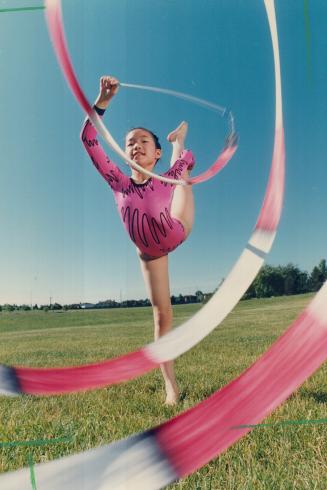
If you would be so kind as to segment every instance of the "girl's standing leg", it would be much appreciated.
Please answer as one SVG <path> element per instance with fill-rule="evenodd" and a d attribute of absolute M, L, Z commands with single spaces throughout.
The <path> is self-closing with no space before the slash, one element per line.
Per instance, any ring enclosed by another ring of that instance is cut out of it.
<path fill-rule="evenodd" d="M 168 265 L 168 255 L 156 259 L 146 260 L 140 256 L 141 268 L 149 297 L 153 308 L 154 326 L 154 337 L 157 339 L 171 330 L 173 315 L 170 297 Z M 164 378 L 166 394 L 166 404 L 172 405 L 176 403 L 179 396 L 179 392 L 175 377 L 173 363 L 174 362 L 170 361 L 165 363 L 160 366 Z"/>
<path fill-rule="evenodd" d="M 141 267 L 147 291 L 153 308 L 154 326 L 154 337 L 157 339 L 171 330 L 173 315 L 170 297 L 168 262 L 168 255 L 156 259 L 148 260 L 139 253 Z M 194 218 L 194 200 L 191 186 L 176 186 L 171 206 L 171 216 L 181 221 L 185 229 L 186 237 L 192 229 Z M 176 403 L 179 396 L 179 392 L 175 377 L 173 363 L 171 360 L 161 365 L 161 368 L 165 383 L 166 395 L 166 403 L 171 405 Z M 182 122 L 177 128 L 168 135 L 167 139 L 172 143 L 173 149 L 171 161 L 172 166 L 179 157 L 184 149 L 184 142 L 188 127 L 187 123 Z M 189 173 L 187 169 L 181 177 L 188 178 Z"/>
<path fill-rule="evenodd" d="M 192 229 L 194 221 L 194 199 L 191 185 L 185 186 L 179 185 L 175 188 L 170 212 L 172 217 L 178 219 L 183 224 L 187 238 Z M 172 143 L 173 149 L 171 161 L 172 166 L 179 157 L 184 148 L 184 142 L 187 133 L 188 127 L 187 123 L 183 121 L 177 128 L 168 135 L 167 139 Z M 185 170 L 181 177 L 185 179 L 189 176 L 189 170 Z"/>

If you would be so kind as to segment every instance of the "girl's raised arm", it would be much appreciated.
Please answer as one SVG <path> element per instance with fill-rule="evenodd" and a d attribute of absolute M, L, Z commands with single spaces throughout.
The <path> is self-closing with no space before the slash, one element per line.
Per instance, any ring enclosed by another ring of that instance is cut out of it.
<path fill-rule="evenodd" d="M 94 165 L 99 172 L 108 183 L 114 191 L 122 191 L 129 182 L 129 178 L 108 158 L 97 138 L 97 132 L 91 121 L 87 118 L 83 125 L 82 131 L 80 136 L 85 148 L 91 159 Z M 100 90 L 94 106 L 96 111 L 99 115 L 103 115 L 104 111 L 108 106 L 111 99 L 117 92 L 119 88 L 119 81 L 113 77 L 105 76 L 100 78 Z"/>
<path fill-rule="evenodd" d="M 108 106 L 110 101 L 117 93 L 119 89 L 119 80 L 111 76 L 101 76 L 100 81 L 99 94 L 95 102 L 95 106 L 101 109 L 105 110 Z"/>

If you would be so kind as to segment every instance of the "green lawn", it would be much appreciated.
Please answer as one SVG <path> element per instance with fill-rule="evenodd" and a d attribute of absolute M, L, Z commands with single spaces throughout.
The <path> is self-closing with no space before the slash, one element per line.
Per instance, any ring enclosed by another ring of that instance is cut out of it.
<path fill-rule="evenodd" d="M 0 442 L 64 437 L 73 434 L 72 442 L 32 448 L 20 447 L 0 448 L 0 471 L 8 471 L 28 465 L 28 456 L 32 456 L 35 462 L 44 461 L 104 444 L 154 426 L 201 401 L 233 379 L 257 359 L 284 330 L 310 300 L 310 295 L 242 301 L 225 322 L 196 347 L 177 360 L 176 369 L 183 399 L 175 409 L 163 406 L 164 394 L 160 372 L 157 370 L 131 382 L 101 390 L 58 397 L 36 398 L 26 396 L 15 398 L 0 397 Z M 135 349 L 152 340 L 152 316 L 150 308 L 54 312 L 26 312 L 0 313 L 0 362 L 11 365 L 52 366 L 74 365 L 100 361 Z M 190 477 L 173 485 L 168 489 L 270 489 L 312 489 L 327 490 L 327 424 L 265 427 L 255 429 L 221 456 Z M 327 418 L 327 366 L 326 364 L 265 422 Z M 199 304 L 174 307 L 176 326 L 198 310 Z"/>

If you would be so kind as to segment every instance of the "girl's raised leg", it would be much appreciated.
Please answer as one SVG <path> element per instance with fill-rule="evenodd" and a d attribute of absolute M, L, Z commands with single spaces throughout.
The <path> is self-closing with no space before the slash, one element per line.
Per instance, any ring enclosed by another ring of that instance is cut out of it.
<path fill-rule="evenodd" d="M 175 187 L 171 208 L 171 216 L 179 220 L 183 225 L 187 236 L 189 235 L 192 229 L 194 221 L 194 200 L 192 186 L 183 186 L 179 185 Z M 178 127 L 167 136 L 168 141 L 172 142 L 173 149 L 171 161 L 172 166 L 179 157 L 184 148 L 184 143 L 188 129 L 188 125 L 184 120 Z M 182 176 L 183 180 L 189 178 L 189 171 L 186 169 Z"/>
<path fill-rule="evenodd" d="M 168 255 L 156 259 L 148 260 L 140 258 L 141 267 L 147 291 L 153 308 L 154 328 L 154 337 L 157 339 L 171 330 L 172 326 L 173 313 L 170 298 L 169 278 L 168 269 Z M 170 361 L 165 363 L 160 366 L 164 378 L 166 394 L 166 404 L 171 405 L 176 404 L 179 396 L 179 392 L 175 377 L 173 363 L 174 362 Z"/>
<path fill-rule="evenodd" d="M 178 127 L 167 135 L 167 140 L 172 143 L 172 153 L 170 165 L 173 166 L 175 162 L 179 159 L 181 154 L 184 149 L 184 143 L 188 129 L 188 124 L 183 120 Z"/>

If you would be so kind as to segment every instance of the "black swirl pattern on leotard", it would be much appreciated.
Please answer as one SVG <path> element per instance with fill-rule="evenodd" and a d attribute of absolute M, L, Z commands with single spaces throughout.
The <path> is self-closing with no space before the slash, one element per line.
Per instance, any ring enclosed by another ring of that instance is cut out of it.
<path fill-rule="evenodd" d="M 154 218 L 145 213 L 141 214 L 139 209 L 135 208 L 132 213 L 130 206 L 120 208 L 123 222 L 127 228 L 130 236 L 133 242 L 138 245 L 140 240 L 144 247 L 150 246 L 146 236 L 150 235 L 156 244 L 160 245 L 162 237 L 166 238 L 168 235 L 168 227 L 171 231 L 174 226 L 174 222 L 170 215 L 169 211 L 166 207 L 164 211 L 160 213 L 159 222 Z"/>

